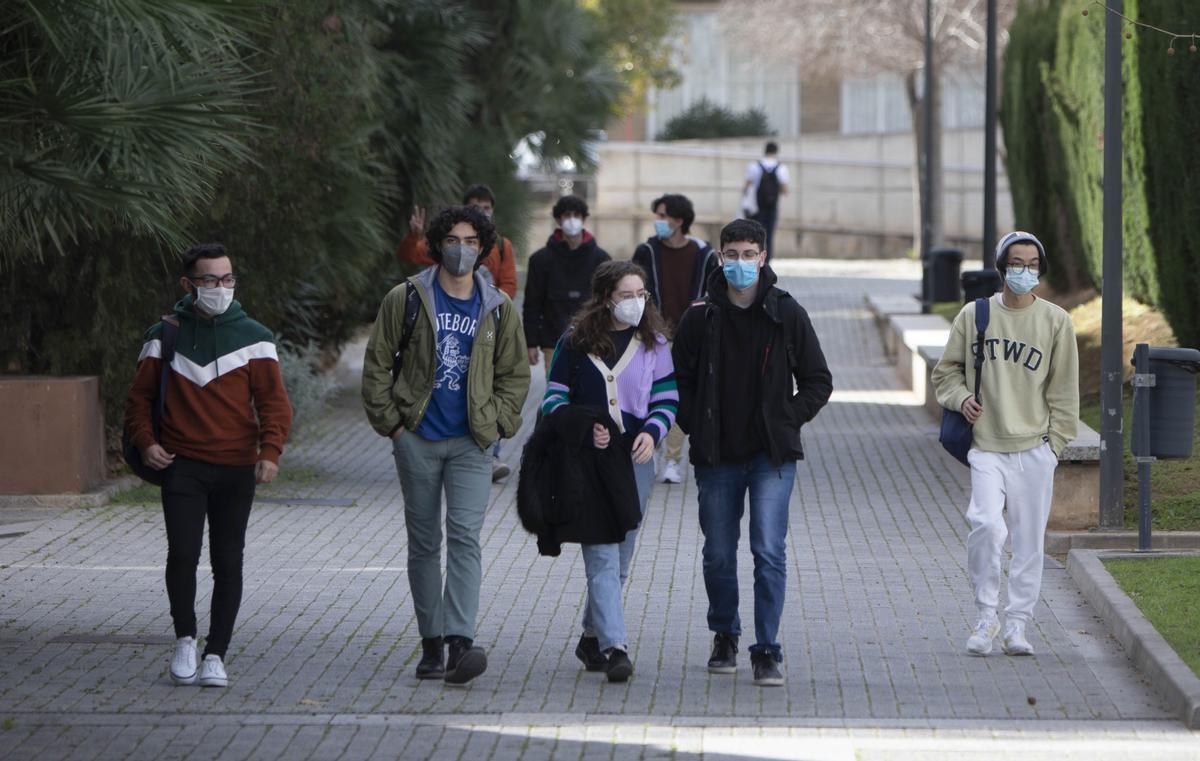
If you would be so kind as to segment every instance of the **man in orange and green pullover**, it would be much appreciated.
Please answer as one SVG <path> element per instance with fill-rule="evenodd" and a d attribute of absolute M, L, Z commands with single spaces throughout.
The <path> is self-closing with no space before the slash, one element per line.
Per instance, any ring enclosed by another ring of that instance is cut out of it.
<path fill-rule="evenodd" d="M 159 432 L 156 436 L 151 412 L 157 400 L 163 357 L 163 322 L 149 328 L 125 407 L 125 430 L 149 467 L 165 472 L 161 491 L 168 545 L 166 584 L 177 641 L 169 673 L 173 682 L 223 688 L 228 683 L 223 662 L 240 605 L 245 534 L 256 484 L 273 481 L 292 420 L 291 406 L 284 386 L 272 332 L 247 316 L 232 294 L 237 280 L 223 245 L 205 244 L 191 247 L 183 256 L 184 272 L 180 282 L 188 294 L 175 305 L 173 317 L 178 326 L 173 357 L 170 362 Z M 210 627 L 199 669 L 196 662 L 196 576 L 206 518 L 209 524 L 210 553 L 214 582 Z"/>

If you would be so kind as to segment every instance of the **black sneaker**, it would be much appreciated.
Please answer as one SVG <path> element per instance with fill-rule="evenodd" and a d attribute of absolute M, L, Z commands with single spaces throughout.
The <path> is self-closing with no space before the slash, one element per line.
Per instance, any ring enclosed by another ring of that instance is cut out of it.
<path fill-rule="evenodd" d="M 607 656 L 605 669 L 608 681 L 618 683 L 627 681 L 633 673 L 633 665 L 627 653 L 623 650 L 614 647 L 609 649 L 605 654 Z"/>
<path fill-rule="evenodd" d="M 598 638 L 582 635 L 575 650 L 576 657 L 584 664 L 586 671 L 591 672 L 606 671 L 607 659 L 599 647 Z"/>
<path fill-rule="evenodd" d="M 714 637 L 713 649 L 708 664 L 708 672 L 716 674 L 734 674 L 736 670 L 736 654 L 738 650 L 738 640 L 737 636 L 727 634 L 717 633 Z"/>
<path fill-rule="evenodd" d="M 779 666 L 782 659 L 769 652 L 751 652 L 751 660 L 755 684 L 761 686 L 783 686 L 784 678 Z"/>
<path fill-rule="evenodd" d="M 444 675 L 444 643 L 442 637 L 422 638 L 422 645 L 423 655 L 416 668 L 416 678 L 421 679 L 441 679 Z"/>
<path fill-rule="evenodd" d="M 444 676 L 445 683 L 453 685 L 464 685 L 486 671 L 487 665 L 487 658 L 484 649 L 474 645 L 472 640 L 460 636 L 446 637 L 449 651 Z"/>

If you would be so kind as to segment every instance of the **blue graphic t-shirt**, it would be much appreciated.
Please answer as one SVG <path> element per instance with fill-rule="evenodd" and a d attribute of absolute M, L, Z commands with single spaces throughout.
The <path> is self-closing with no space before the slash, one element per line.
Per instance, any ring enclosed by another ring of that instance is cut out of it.
<path fill-rule="evenodd" d="M 478 287 L 470 298 L 462 300 L 447 295 L 435 277 L 433 289 L 437 328 L 437 360 L 431 400 L 416 433 L 426 440 L 440 441 L 469 435 L 467 404 L 467 380 L 469 364 L 481 306 L 481 296 Z"/>

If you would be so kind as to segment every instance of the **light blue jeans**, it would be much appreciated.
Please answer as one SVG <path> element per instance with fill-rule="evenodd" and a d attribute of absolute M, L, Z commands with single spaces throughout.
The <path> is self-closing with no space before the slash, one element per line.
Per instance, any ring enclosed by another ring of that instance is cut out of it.
<path fill-rule="evenodd" d="M 588 591 L 582 623 L 584 636 L 597 636 L 601 651 L 619 646 L 627 650 L 628 644 L 622 606 L 622 588 L 627 578 L 638 529 L 628 531 L 624 540 L 618 544 L 583 544 L 582 551 L 588 585 Z M 644 522 L 646 506 L 653 483 L 655 470 L 653 457 L 646 463 L 633 465 L 638 495 Z"/>
<path fill-rule="evenodd" d="M 393 453 L 402 488 L 408 543 L 408 575 L 419 632 L 422 638 L 458 636 L 474 639 L 481 583 L 481 532 L 491 492 L 491 459 L 470 436 L 434 442 L 408 430 L 393 442 Z M 446 575 L 442 574 L 443 515 L 442 504 L 443 491 L 445 495 Z"/>

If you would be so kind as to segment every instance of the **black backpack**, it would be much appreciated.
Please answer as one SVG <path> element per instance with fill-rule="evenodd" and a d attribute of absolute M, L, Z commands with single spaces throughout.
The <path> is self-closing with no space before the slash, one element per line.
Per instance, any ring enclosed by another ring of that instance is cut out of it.
<path fill-rule="evenodd" d="M 171 366 L 174 356 L 179 327 L 179 321 L 172 315 L 163 315 L 162 320 L 161 347 L 161 365 L 158 392 L 152 411 L 153 430 L 156 441 L 160 440 L 166 390 Z M 132 443 L 127 427 L 123 432 L 122 443 L 123 458 L 134 474 L 149 483 L 161 486 L 170 467 L 163 470 L 155 470 L 144 463 L 140 450 Z"/>
<path fill-rule="evenodd" d="M 416 286 L 411 279 L 405 281 L 406 289 L 406 295 L 403 322 L 401 336 L 397 349 L 394 354 L 391 375 L 393 385 L 399 376 L 403 363 L 403 356 L 409 346 L 421 308 L 420 298 L 416 290 Z M 494 342 L 494 352 L 498 351 L 500 320 L 501 322 L 501 308 L 497 307 L 493 312 L 496 329 L 496 338 Z"/>
<path fill-rule="evenodd" d="M 757 163 L 761 171 L 761 175 L 756 192 L 756 201 L 759 209 L 771 209 L 777 206 L 780 193 L 780 184 L 776 173 L 780 165 L 776 164 L 774 168 L 768 170 L 761 161 Z"/>

